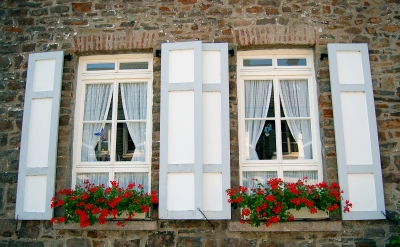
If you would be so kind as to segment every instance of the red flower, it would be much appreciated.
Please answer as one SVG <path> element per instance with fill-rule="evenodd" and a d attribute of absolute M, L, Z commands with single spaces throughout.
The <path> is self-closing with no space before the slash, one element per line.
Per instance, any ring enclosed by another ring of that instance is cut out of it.
<path fill-rule="evenodd" d="M 54 224 L 54 222 L 55 220 L 53 216 L 50 221 L 50 225 L 53 226 Z"/>
<path fill-rule="evenodd" d="M 59 218 L 56 220 L 56 223 L 61 223 L 66 221 L 66 218 L 63 216 Z"/>

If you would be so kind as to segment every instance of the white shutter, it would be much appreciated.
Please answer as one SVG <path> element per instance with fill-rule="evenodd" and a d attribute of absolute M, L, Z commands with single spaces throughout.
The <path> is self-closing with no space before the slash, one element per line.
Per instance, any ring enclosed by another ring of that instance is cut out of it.
<path fill-rule="evenodd" d="M 54 195 L 55 181 L 55 170 L 56 166 L 60 102 L 63 62 L 63 51 L 56 52 L 29 54 L 28 70 L 25 94 L 25 98 L 22 131 L 17 190 L 17 196 L 15 218 L 21 220 L 50 220 L 54 211 L 50 208 L 51 199 Z"/>
<path fill-rule="evenodd" d="M 339 177 L 339 184 L 344 191 L 343 195 L 344 199 L 349 199 L 353 206 L 350 213 L 343 213 L 343 220 L 385 219 L 383 213 L 385 209 L 379 147 L 373 93 L 373 88 L 370 71 L 368 48 L 367 44 L 328 44 L 330 76 L 331 82 L 332 96 L 337 158 Z"/>
<path fill-rule="evenodd" d="M 229 123 L 228 44 L 203 44 L 199 41 L 190 42 L 162 44 L 161 98 L 160 141 L 160 199 L 159 218 L 164 219 L 202 219 L 204 213 L 208 219 L 230 219 L 230 209 L 225 192 L 230 185 Z"/>

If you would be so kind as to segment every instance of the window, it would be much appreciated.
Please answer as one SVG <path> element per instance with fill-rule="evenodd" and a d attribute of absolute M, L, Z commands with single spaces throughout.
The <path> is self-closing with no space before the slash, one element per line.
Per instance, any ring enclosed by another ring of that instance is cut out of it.
<path fill-rule="evenodd" d="M 240 157 L 241 177 L 242 184 L 247 187 L 255 187 L 256 183 L 251 178 L 257 178 L 261 183 L 273 177 L 279 177 L 288 182 L 295 182 L 298 178 L 308 177 L 309 183 L 315 183 L 322 180 L 321 162 L 318 119 L 318 111 L 316 97 L 315 77 L 313 69 L 313 63 L 312 50 L 270 50 L 266 51 L 254 51 L 238 52 L 238 81 Z"/>
<path fill-rule="evenodd" d="M 151 153 L 151 118 L 152 94 L 151 90 L 152 74 L 152 54 L 136 54 L 132 55 L 100 56 L 84 57 L 80 58 L 77 92 L 76 109 L 76 116 L 74 128 L 74 157 L 73 184 L 81 184 L 88 179 L 91 183 L 100 184 L 108 184 L 110 180 L 117 180 L 124 188 L 131 182 L 141 183 L 147 191 L 150 181 L 149 177 Z"/>

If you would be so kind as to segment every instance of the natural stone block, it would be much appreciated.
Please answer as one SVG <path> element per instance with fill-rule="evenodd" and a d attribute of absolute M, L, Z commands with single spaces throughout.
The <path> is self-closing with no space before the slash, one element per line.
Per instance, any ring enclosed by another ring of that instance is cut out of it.
<path fill-rule="evenodd" d="M 177 247 L 202 247 L 202 238 L 200 237 L 179 237 L 177 243 Z"/>
<path fill-rule="evenodd" d="M 0 56 L 0 70 L 6 70 L 11 67 L 11 60 L 9 56 Z"/>
<path fill-rule="evenodd" d="M 14 240 L 10 240 L 7 247 L 22 247 L 20 246 L 27 247 L 44 247 L 44 243 L 42 241 L 38 241 L 36 240 L 31 242 L 25 241 Z"/>
<path fill-rule="evenodd" d="M 22 220 L 21 226 L 18 232 L 18 238 L 26 238 L 37 239 L 39 235 L 40 231 L 40 221 L 29 220 L 31 221 L 24 220 L 23 222 Z M 15 191 L 15 187 L 13 190 Z"/>
<path fill-rule="evenodd" d="M 69 12 L 70 7 L 68 6 L 53 6 L 55 7 L 51 7 L 50 10 L 51 13 L 64 13 Z"/>
<path fill-rule="evenodd" d="M 256 247 L 257 240 L 255 239 L 234 238 L 233 238 L 226 238 L 222 240 L 222 244 L 221 247 Z"/>
<path fill-rule="evenodd" d="M 12 219 L 1 219 L 0 222 L 0 236 L 7 237 L 12 237 L 16 230 L 16 220 Z"/>
<path fill-rule="evenodd" d="M 93 2 L 88 2 L 86 3 L 72 3 L 72 7 L 74 11 L 81 12 L 89 12 L 91 11 L 92 3 Z"/>
<path fill-rule="evenodd" d="M 48 10 L 47 8 L 43 8 L 41 9 L 37 9 L 31 10 L 31 16 L 41 16 L 46 15 L 48 14 Z"/>
<path fill-rule="evenodd" d="M 140 247 L 140 239 L 131 240 L 121 239 L 115 239 L 114 243 L 114 247 Z"/>
<path fill-rule="evenodd" d="M 91 247 L 91 244 L 89 240 L 88 239 L 80 238 L 71 238 L 73 239 L 68 239 L 66 242 L 66 247 L 76 247 L 78 246 L 83 247 Z"/>
<path fill-rule="evenodd" d="M 148 242 L 148 246 L 163 246 L 165 247 L 174 246 L 175 238 L 175 233 L 171 231 L 167 231 L 163 232 L 158 231 L 150 234 L 149 235 Z"/>

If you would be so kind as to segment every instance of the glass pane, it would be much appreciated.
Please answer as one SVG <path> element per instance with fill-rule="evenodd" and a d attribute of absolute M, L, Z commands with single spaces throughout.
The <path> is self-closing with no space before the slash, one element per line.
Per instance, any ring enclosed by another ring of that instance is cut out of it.
<path fill-rule="evenodd" d="M 272 178 L 276 178 L 277 176 L 277 172 L 275 171 L 251 171 L 247 172 L 243 172 L 243 186 L 249 188 L 256 188 L 258 187 L 257 184 L 260 183 L 264 185 L 265 185 L 268 180 Z M 257 179 L 258 181 L 255 180 Z M 253 179 L 254 177 L 254 181 Z"/>
<path fill-rule="evenodd" d="M 282 135 L 282 145 L 283 159 L 287 160 L 300 159 L 298 160 L 307 159 L 313 159 L 312 148 L 311 120 L 289 120 L 287 121 L 282 121 L 281 125 Z"/>
<path fill-rule="evenodd" d="M 278 59 L 278 66 L 306 66 L 307 64 L 306 59 L 304 58 L 300 59 Z"/>
<path fill-rule="evenodd" d="M 148 173 L 144 172 L 140 172 L 134 173 L 130 172 L 130 173 L 125 172 L 123 173 L 115 173 L 115 179 L 119 184 L 119 186 L 123 188 L 127 188 L 128 184 L 134 182 L 136 185 L 136 190 L 137 188 L 137 187 L 140 183 L 143 187 L 145 192 L 147 192 L 149 191 L 148 184 Z"/>
<path fill-rule="evenodd" d="M 261 66 L 272 66 L 272 59 L 244 59 L 243 61 L 243 65 L 244 67 Z"/>
<path fill-rule="evenodd" d="M 85 93 L 84 114 L 84 118 L 83 116 L 84 121 L 96 121 L 108 119 L 112 114 L 112 108 L 111 106 L 113 89 L 112 84 L 86 84 Z"/>
<path fill-rule="evenodd" d="M 130 122 L 126 123 L 118 123 L 117 128 L 116 154 L 116 161 L 145 161 L 146 153 L 146 148 L 145 144 L 146 138 L 146 122 Z"/>
<path fill-rule="evenodd" d="M 309 185 L 313 185 L 318 183 L 318 172 L 316 171 L 284 171 L 283 173 L 284 179 L 283 177 L 284 182 L 288 182 L 293 183 L 297 182 L 299 179 L 303 179 L 307 180 L 307 184 Z"/>
<path fill-rule="evenodd" d="M 103 123 L 84 123 L 83 126 L 83 131 L 81 153 L 81 161 L 86 162 L 101 162 L 110 161 L 111 138 L 110 133 L 111 135 L 111 124 Z"/>
<path fill-rule="evenodd" d="M 147 116 L 147 82 L 139 82 L 137 83 L 121 83 L 118 89 L 119 90 L 118 95 L 118 120 L 146 120 Z"/>
<path fill-rule="evenodd" d="M 84 187 L 84 181 L 87 180 L 92 184 L 99 185 L 104 184 L 106 188 L 107 187 L 109 186 L 109 173 L 77 173 L 76 184 L 76 185 Z"/>
<path fill-rule="evenodd" d="M 246 160 L 276 160 L 276 143 L 275 120 L 245 120 L 245 127 L 246 131 L 245 134 L 245 138 Z"/>
<path fill-rule="evenodd" d="M 115 63 L 98 63 L 96 64 L 87 64 L 87 71 L 93 71 L 110 70 L 115 70 Z"/>
<path fill-rule="evenodd" d="M 245 98 L 245 118 L 266 118 L 270 107 L 271 101 L 273 101 L 272 92 L 273 85 L 272 84 L 272 80 L 244 80 Z"/>
<path fill-rule="evenodd" d="M 303 79 L 297 80 L 280 80 L 281 96 L 281 106 L 283 109 L 284 115 L 281 114 L 281 116 L 290 117 L 310 117 L 309 93 L 308 88 L 308 81 Z"/>
<path fill-rule="evenodd" d="M 127 63 L 120 63 L 120 70 L 124 70 L 141 69 L 148 69 L 148 62 L 129 62 Z"/>

